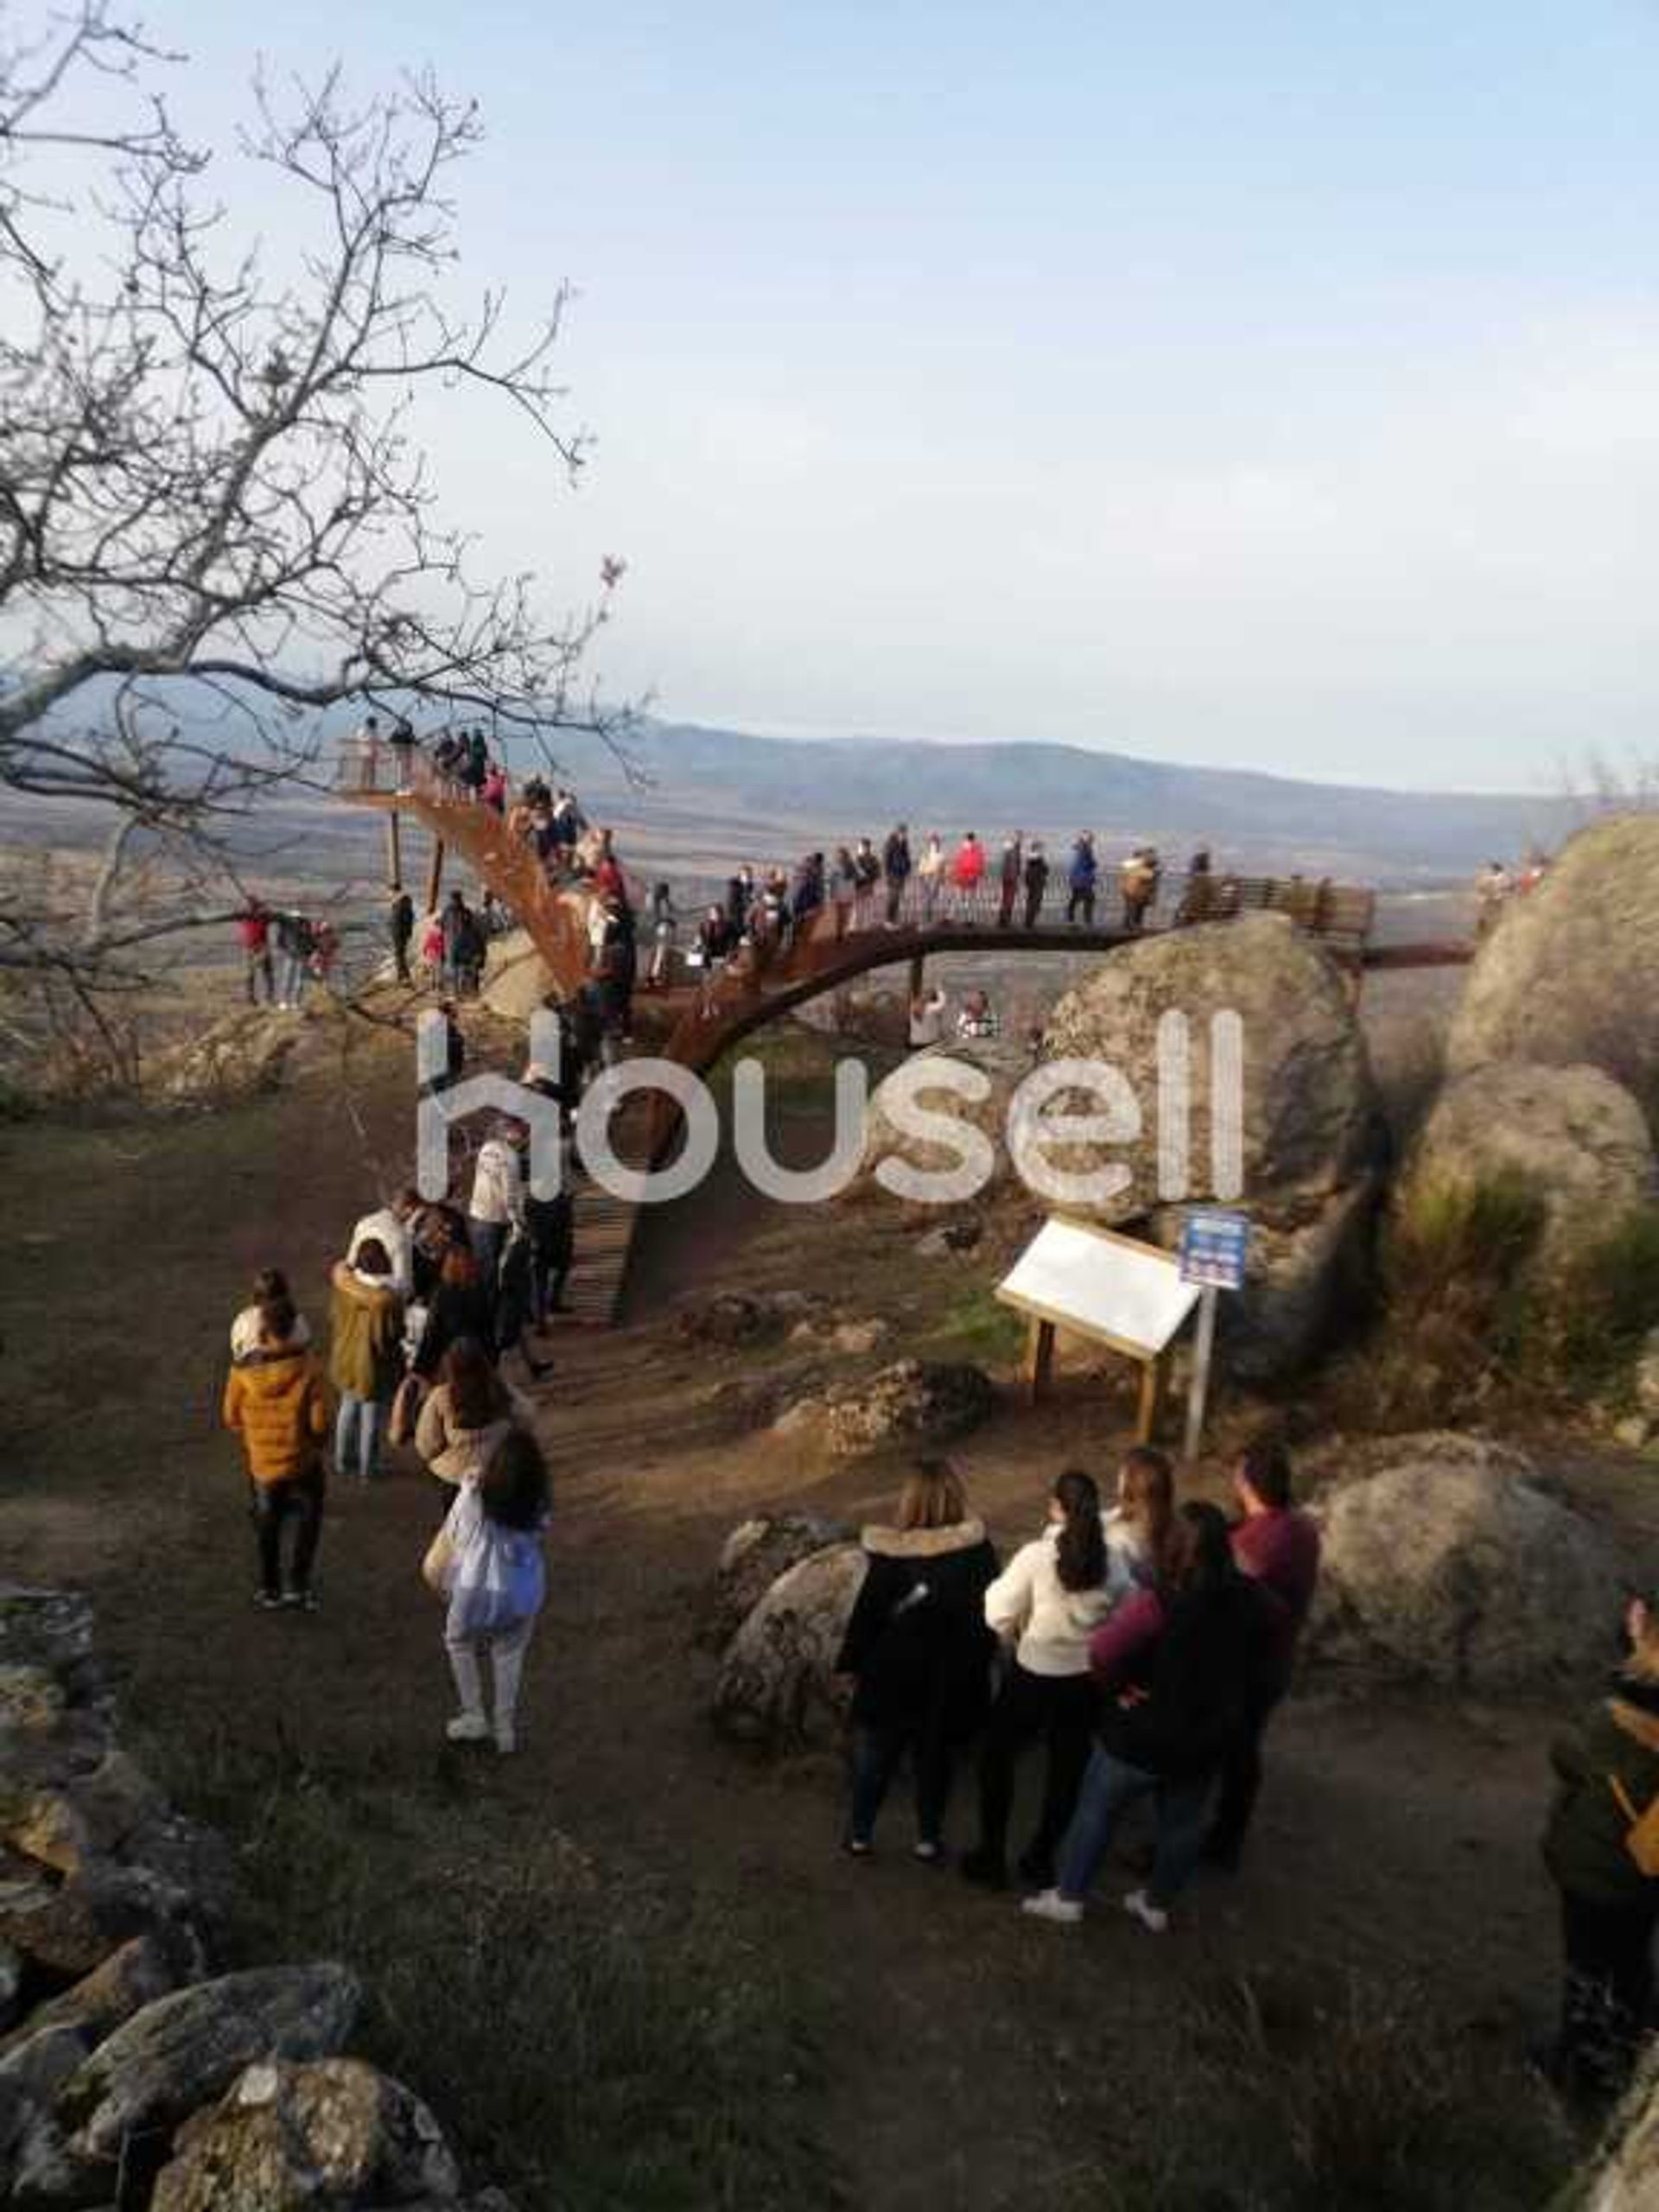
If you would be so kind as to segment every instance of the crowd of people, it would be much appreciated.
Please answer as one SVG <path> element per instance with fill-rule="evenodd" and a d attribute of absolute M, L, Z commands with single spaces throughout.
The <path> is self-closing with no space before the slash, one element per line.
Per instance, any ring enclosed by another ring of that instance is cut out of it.
<path fill-rule="evenodd" d="M 1240 1516 L 1233 1527 L 1213 1504 L 1178 1501 L 1172 1462 L 1153 1446 L 1136 1447 L 1122 1460 L 1109 1502 L 1084 1470 L 1064 1471 L 1048 1499 L 1046 1528 L 1003 1566 L 949 1462 L 923 1460 L 904 1486 L 892 1524 L 865 1531 L 867 1567 L 837 1662 L 852 1682 L 853 1779 L 844 1847 L 857 1859 L 873 1852 L 877 1819 L 900 1761 L 909 1757 L 916 1795 L 916 1856 L 940 1864 L 955 1770 L 977 1740 L 977 1840 L 959 1862 L 964 1878 L 994 1890 L 1007 1887 L 1015 1764 L 1027 1747 L 1040 1746 L 1045 1764 L 1038 1821 L 1012 1868 L 1030 1891 L 1025 1910 L 1058 1926 L 1079 1923 L 1122 1815 L 1141 1797 L 1153 1804 L 1156 1834 L 1149 1880 L 1124 1901 L 1141 1925 L 1158 1933 L 1201 1859 L 1237 1866 L 1260 1788 L 1262 1738 L 1290 1681 L 1295 1648 L 1318 1580 L 1319 1539 L 1313 1522 L 1293 1505 L 1291 1463 L 1281 1444 L 1265 1437 L 1242 1452 L 1232 1471 Z"/>
<path fill-rule="evenodd" d="M 297 909 L 270 909 L 257 896 L 249 897 L 236 921 L 243 960 L 245 997 L 250 1007 L 264 1003 L 283 1011 L 302 1008 L 308 984 L 314 982 L 326 989 L 330 985 L 340 952 L 339 932 L 327 917 L 311 917 Z"/>
<path fill-rule="evenodd" d="M 540 1544 L 550 1513 L 548 1471 L 534 1435 L 531 1403 L 503 1370 L 514 1357 L 531 1383 L 550 1372 L 533 1348 L 557 1314 L 569 1311 L 565 1294 L 574 1260 L 574 1159 L 568 1146 L 557 1195 L 542 1199 L 529 1187 L 524 1123 L 502 1116 L 480 1147 L 458 1202 L 427 1203 L 412 1186 L 357 1222 L 329 1275 L 326 1360 L 282 1270 L 265 1268 L 232 1323 L 221 1418 L 240 1440 L 250 1486 L 257 1566 L 255 1602 L 264 1611 L 316 1610 L 315 1575 L 329 1475 L 367 1485 L 380 1478 L 389 1450 L 410 1446 L 426 1470 L 442 1520 L 423 1570 L 445 1601 L 445 1643 L 460 1707 L 447 1732 L 454 1742 L 492 1740 L 502 1753 L 516 1748 L 518 1679 L 544 1586 Z M 493 1670 L 493 1705 L 485 1700 L 485 1664 Z M 531 1068 L 525 1080 L 548 1087 L 546 1075 Z"/>
<path fill-rule="evenodd" d="M 1529 893 L 1544 880 L 1548 869 L 1548 857 L 1535 851 L 1525 862 L 1513 868 L 1494 859 L 1478 873 L 1474 882 L 1478 938 L 1484 939 L 1513 901 Z"/>

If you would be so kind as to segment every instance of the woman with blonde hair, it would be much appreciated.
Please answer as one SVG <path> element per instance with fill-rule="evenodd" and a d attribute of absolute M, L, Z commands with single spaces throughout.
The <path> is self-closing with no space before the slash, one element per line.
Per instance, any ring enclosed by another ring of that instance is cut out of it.
<path fill-rule="evenodd" d="M 982 1725 L 988 1707 L 995 1640 L 984 1620 L 984 1592 L 996 1573 L 997 1559 L 981 1520 L 968 1514 L 961 1479 L 948 1460 L 919 1460 L 900 1494 L 893 1525 L 867 1527 L 862 1540 L 868 1565 L 837 1661 L 837 1671 L 854 1677 L 852 1798 L 845 1847 L 855 1857 L 870 1853 L 876 1818 L 902 1759 L 911 1758 L 916 1796 L 918 1858 L 931 1864 L 942 1860 L 944 1819 L 957 1754 Z"/>

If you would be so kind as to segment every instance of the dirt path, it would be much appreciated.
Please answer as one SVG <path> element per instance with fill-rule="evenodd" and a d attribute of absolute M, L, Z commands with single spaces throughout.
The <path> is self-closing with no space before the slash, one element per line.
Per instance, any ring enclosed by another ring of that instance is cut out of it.
<path fill-rule="evenodd" d="M 760 1768 L 715 1741 L 703 1717 L 711 1664 L 689 1645 L 696 1598 L 723 1533 L 750 1510 L 804 1499 L 855 1516 L 881 1503 L 868 1471 L 812 1468 L 766 1438 L 721 1436 L 704 1401 L 727 1367 L 654 1318 L 607 1336 L 565 1335 L 539 1410 L 558 1485 L 551 1595 L 525 1687 L 526 1754 L 480 1791 L 481 1835 L 496 1850 L 556 1822 L 620 1882 L 639 1878 L 708 1896 L 785 1967 L 821 2044 L 815 2117 L 846 2174 L 849 2202 L 874 2212 L 1057 2205 L 1135 2130 L 1146 2141 L 1186 2125 L 1180 2052 L 1245 1982 L 1313 2033 L 1346 1986 L 1419 1981 L 1452 2029 L 1497 2054 L 1544 2012 L 1554 1960 L 1548 1897 L 1535 1861 L 1546 1715 L 1301 1698 L 1282 1719 L 1251 1869 L 1237 1884 L 1204 1885 L 1179 1933 L 1160 1945 L 1104 1910 L 1079 1938 L 1029 1926 L 1007 1899 L 986 1899 L 911 1862 L 899 1805 L 875 1865 L 851 1865 L 836 1853 L 840 1777 L 826 1759 Z M 393 1779 L 415 1796 L 455 1786 L 437 1746 L 448 1704 L 435 1617 L 415 1577 L 434 1498 L 413 1465 L 369 1492 L 336 1485 L 324 1542 L 325 1609 L 315 1621 L 255 1618 L 241 1481 L 212 1414 L 225 1324 L 254 1267 L 280 1258 L 319 1320 L 327 1264 L 350 1220 L 371 1201 L 361 1130 L 391 1155 L 404 1107 L 402 1066 L 372 1061 L 355 1075 L 350 1112 L 330 1082 L 194 1125 L 133 1133 L 9 1129 L 2 1139 L 16 1262 L 0 1289 L 11 1435 L 3 1519 L 7 1572 L 88 1586 L 139 1725 L 211 1758 L 215 1747 L 280 1735 L 315 1772 Z M 782 1221 L 759 1208 L 743 1221 L 742 1280 L 763 1287 L 807 1280 L 915 1333 L 931 1310 L 896 1221 L 837 1210 Z M 1039 1416 L 1009 1409 L 960 1453 L 975 1499 L 1004 1542 L 1020 1540 L 1062 1456 L 1107 1464 L 1120 1438 L 1103 1402 L 1065 1401 Z M 661 1239 L 662 1267 L 679 1282 L 736 1255 L 689 1213 Z"/>

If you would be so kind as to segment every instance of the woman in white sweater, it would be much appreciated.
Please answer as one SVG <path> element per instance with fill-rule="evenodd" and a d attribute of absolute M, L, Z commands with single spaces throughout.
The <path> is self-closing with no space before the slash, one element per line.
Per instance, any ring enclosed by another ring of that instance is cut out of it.
<path fill-rule="evenodd" d="M 999 1889 L 1007 1882 L 1007 1840 L 1019 1755 L 1031 1741 L 1040 1737 L 1046 1751 L 1046 1772 L 1039 1825 L 1018 1864 L 1020 1878 L 1040 1888 L 1052 1873 L 1056 1852 L 1069 1824 L 1092 1745 L 1096 1702 L 1087 1656 L 1090 1637 L 1138 1581 L 1160 1517 L 1142 1493 L 1160 1488 L 1154 1471 L 1137 1463 L 1156 1459 L 1162 1467 L 1163 1524 L 1168 1522 L 1169 1467 L 1160 1454 L 1135 1452 L 1121 1472 L 1118 1510 L 1103 1516 L 1097 1486 L 1087 1473 L 1069 1469 L 1054 1484 L 1046 1534 L 1023 1547 L 985 1594 L 986 1622 L 1013 1649 L 992 1715 L 980 1764 L 980 1839 L 960 1864 L 964 1878 Z"/>

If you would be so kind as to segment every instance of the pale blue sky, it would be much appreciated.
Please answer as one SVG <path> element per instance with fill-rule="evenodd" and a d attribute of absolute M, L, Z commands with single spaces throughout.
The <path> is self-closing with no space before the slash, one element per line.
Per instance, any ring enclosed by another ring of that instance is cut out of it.
<path fill-rule="evenodd" d="M 481 101 L 491 139 L 459 180 L 467 279 L 505 283 L 527 318 L 563 277 L 581 290 L 564 353 L 574 410 L 600 440 L 581 493 L 567 497 L 510 420 L 468 405 L 430 421 L 450 499 L 504 568 L 535 565 L 563 600 L 581 596 L 602 551 L 632 564 L 601 667 L 612 690 L 656 690 L 664 714 L 766 730 L 1048 739 L 1349 780 L 1535 788 L 1586 749 L 1659 747 L 1659 0 L 1425 0 L 1054 4 L 547 6 L 296 0 L 261 11 L 150 0 L 151 27 L 194 53 L 187 111 L 204 129 L 226 118 L 256 48 L 287 67 L 340 57 L 364 86 L 413 61 Z"/>

